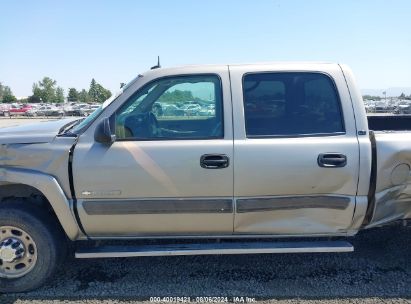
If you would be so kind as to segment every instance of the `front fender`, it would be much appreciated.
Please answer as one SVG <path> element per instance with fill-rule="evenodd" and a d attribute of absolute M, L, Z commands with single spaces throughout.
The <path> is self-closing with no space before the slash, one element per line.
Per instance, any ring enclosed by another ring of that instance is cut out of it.
<path fill-rule="evenodd" d="M 51 205 L 62 227 L 66 234 L 71 240 L 76 240 L 80 233 L 79 228 L 72 210 L 72 203 L 68 200 L 56 179 L 52 176 L 37 171 L 12 168 L 0 168 L 0 182 L 6 182 L 19 184 L 23 184 L 34 187 L 44 195 Z"/>

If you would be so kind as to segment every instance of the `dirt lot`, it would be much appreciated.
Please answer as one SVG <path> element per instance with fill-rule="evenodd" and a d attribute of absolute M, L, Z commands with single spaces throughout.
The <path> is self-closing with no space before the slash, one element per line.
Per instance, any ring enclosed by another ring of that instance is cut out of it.
<path fill-rule="evenodd" d="M 241 303 L 246 300 L 278 303 L 411 303 L 411 227 L 393 226 L 362 232 L 351 240 L 355 247 L 355 253 L 333 254 L 247 255 L 221 256 L 155 257 L 133 258 L 129 259 L 69 260 L 66 264 L 48 284 L 39 290 L 21 295 L 0 296 L 0 303 L 38 304 L 53 303 L 136 303 L 140 301 L 150 301 L 150 297 L 164 297 L 165 302 L 172 300 L 189 300 L 185 298 L 168 298 L 172 297 L 189 297 L 192 302 L 207 302 L 208 297 L 218 297 L 222 300 Z M 0 126 L 32 122 L 26 119 L 0 119 Z"/>
<path fill-rule="evenodd" d="M 7 127 L 16 126 L 24 124 L 28 124 L 45 121 L 51 120 L 55 120 L 56 118 L 11 118 L 2 118 L 4 117 L 0 118 L 0 128 Z"/>
<path fill-rule="evenodd" d="M 363 232 L 352 239 L 355 249 L 355 253 L 333 254 L 301 254 L 208 256 L 152 257 L 121 259 L 70 260 L 60 272 L 45 286 L 39 290 L 27 294 L 0 297 L 0 303 L 88 303 L 133 303 L 138 300 L 149 301 L 151 297 L 189 297 L 195 302 L 197 296 L 212 296 L 227 297 L 230 302 L 236 297 L 246 296 L 261 301 L 274 301 L 281 303 L 411 303 L 411 227 L 385 227 Z"/>

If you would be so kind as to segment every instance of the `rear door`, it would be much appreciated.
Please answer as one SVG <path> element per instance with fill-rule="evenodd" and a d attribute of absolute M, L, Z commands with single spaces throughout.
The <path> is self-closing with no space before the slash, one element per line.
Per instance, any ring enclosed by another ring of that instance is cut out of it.
<path fill-rule="evenodd" d="M 321 65 L 322 72 L 317 72 L 318 66 L 284 65 L 262 66 L 230 66 L 230 72 L 232 83 L 234 118 L 234 132 L 235 168 L 234 193 L 236 204 L 234 232 L 242 234 L 267 234 L 300 235 L 333 234 L 345 232 L 351 224 L 355 207 L 359 165 L 359 152 L 353 110 L 343 75 L 337 65 Z"/>

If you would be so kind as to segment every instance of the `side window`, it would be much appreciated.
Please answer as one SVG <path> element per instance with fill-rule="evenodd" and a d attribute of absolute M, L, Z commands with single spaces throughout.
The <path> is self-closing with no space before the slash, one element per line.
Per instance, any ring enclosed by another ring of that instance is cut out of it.
<path fill-rule="evenodd" d="M 245 75 L 243 84 L 245 122 L 247 137 L 294 136 L 332 134 L 341 134 L 345 132 L 339 97 L 333 82 L 328 76 L 320 73 L 296 72 L 283 72 L 281 73 L 271 73 L 249 74 Z"/>
<path fill-rule="evenodd" d="M 148 84 L 134 94 L 116 113 L 116 137 L 121 140 L 187 139 L 207 139 L 223 137 L 223 105 L 221 84 L 218 75 L 194 75 L 192 76 L 180 76 L 163 78 Z"/>

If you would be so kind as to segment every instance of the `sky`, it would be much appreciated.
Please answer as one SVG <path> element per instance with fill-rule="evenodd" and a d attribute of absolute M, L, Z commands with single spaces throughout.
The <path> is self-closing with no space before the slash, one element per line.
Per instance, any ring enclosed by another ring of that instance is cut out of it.
<path fill-rule="evenodd" d="M 328 61 L 348 64 L 353 70 L 361 89 L 386 89 L 392 87 L 411 87 L 411 1 L 407 0 L 346 0 L 342 1 L 302 0 L 248 0 L 176 0 L 172 1 L 80 0 L 61 1 L 49 0 L 24 0 L 14 1 L 0 0 L 0 82 L 11 87 L 15 96 L 28 96 L 32 94 L 32 84 L 47 76 L 52 78 L 67 91 L 68 87 L 88 88 L 92 78 L 114 92 L 118 91 L 120 82 L 127 82 L 156 64 L 158 54 L 163 67 L 191 64 L 220 64 L 277 61 Z"/>

